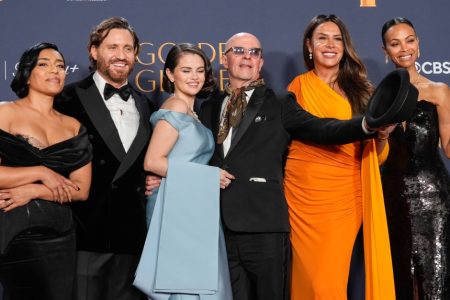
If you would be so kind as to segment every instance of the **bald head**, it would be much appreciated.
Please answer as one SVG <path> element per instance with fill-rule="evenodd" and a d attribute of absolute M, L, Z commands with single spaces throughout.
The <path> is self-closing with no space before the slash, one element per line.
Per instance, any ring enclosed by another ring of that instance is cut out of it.
<path fill-rule="evenodd" d="M 240 40 L 251 40 L 255 42 L 258 46 L 258 48 L 262 48 L 259 39 L 254 35 L 249 33 L 243 32 L 235 34 L 228 39 L 226 43 L 225 48 L 227 51 L 230 47 L 235 46 L 239 43 Z"/>
<path fill-rule="evenodd" d="M 249 33 L 238 33 L 229 38 L 227 42 L 226 41 L 225 51 L 223 55 L 223 65 L 228 71 L 230 87 L 234 88 L 239 88 L 243 86 L 246 86 L 252 82 L 260 78 L 260 72 L 264 62 L 262 55 L 261 44 L 257 37 Z"/>

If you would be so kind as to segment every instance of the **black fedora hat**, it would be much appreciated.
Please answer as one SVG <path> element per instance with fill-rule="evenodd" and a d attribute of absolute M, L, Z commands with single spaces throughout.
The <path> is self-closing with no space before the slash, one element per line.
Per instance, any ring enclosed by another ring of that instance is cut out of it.
<path fill-rule="evenodd" d="M 389 73 L 380 83 L 375 90 L 368 103 L 365 115 L 368 126 L 372 128 L 377 128 L 384 125 L 398 123 L 410 119 L 415 109 L 418 98 L 418 90 L 410 82 L 409 74 L 406 69 L 400 68 Z"/>

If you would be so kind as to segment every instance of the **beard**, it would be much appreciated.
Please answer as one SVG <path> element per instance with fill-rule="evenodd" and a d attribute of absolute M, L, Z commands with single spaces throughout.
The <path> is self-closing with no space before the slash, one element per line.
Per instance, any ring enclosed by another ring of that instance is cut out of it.
<path fill-rule="evenodd" d="M 124 60 L 115 59 L 108 62 L 99 57 L 97 61 L 97 70 L 106 80 L 120 85 L 126 82 L 129 76 L 133 70 L 135 62 L 134 61 Z M 119 69 L 114 68 L 113 64 L 118 62 L 124 63 L 128 68 Z"/>

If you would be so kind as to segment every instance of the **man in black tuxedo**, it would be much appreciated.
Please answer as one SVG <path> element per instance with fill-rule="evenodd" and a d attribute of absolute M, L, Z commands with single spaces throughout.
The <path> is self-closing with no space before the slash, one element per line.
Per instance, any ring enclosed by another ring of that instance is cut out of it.
<path fill-rule="evenodd" d="M 318 119 L 305 111 L 297 104 L 293 95 L 289 94 L 279 97 L 265 85 L 259 74 L 264 63 L 260 41 L 253 35 L 247 33 L 240 33 L 233 36 L 227 41 L 222 63 L 229 73 L 229 84 L 226 90 L 228 94 L 217 95 L 203 104 L 201 115 L 202 122 L 213 131 L 217 141 L 216 149 L 210 163 L 226 170 L 237 178 L 227 188 L 221 191 L 221 212 L 225 235 L 234 300 L 259 299 L 280 300 L 289 298 L 290 251 L 288 210 L 283 191 L 284 158 L 291 138 L 298 139 L 324 144 L 342 144 L 362 139 L 368 138 L 369 134 L 362 117 L 346 121 L 340 121 L 333 119 Z"/>
<path fill-rule="evenodd" d="M 143 161 L 151 132 L 149 117 L 154 108 L 148 99 L 128 84 L 128 77 L 133 69 L 139 49 L 139 41 L 135 32 L 124 18 L 114 17 L 103 21 L 90 33 L 89 48 L 92 73 L 85 79 L 67 86 L 55 104 L 56 109 L 77 119 L 87 127 L 94 154 L 91 190 L 87 201 L 73 204 L 74 215 L 78 224 L 77 231 L 78 236 L 77 299 L 119 300 L 146 299 L 132 284 L 136 268 L 146 236 L 145 201 L 145 173 L 143 169 Z"/>

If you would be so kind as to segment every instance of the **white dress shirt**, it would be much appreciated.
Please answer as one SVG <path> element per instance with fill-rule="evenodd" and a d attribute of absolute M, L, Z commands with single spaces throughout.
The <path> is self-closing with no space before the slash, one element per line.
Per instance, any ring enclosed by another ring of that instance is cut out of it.
<path fill-rule="evenodd" d="M 227 136 L 225 139 L 222 144 L 223 148 L 224 156 L 226 156 L 229 150 L 231 145 L 231 141 L 233 128 L 231 126 L 230 128 Z M 220 125 L 223 121 L 223 116 L 224 110 L 230 98 L 230 96 L 226 96 L 222 104 L 221 111 Z M 254 91 L 254 89 L 246 91 L 245 90 L 247 104 L 249 100 Z"/>
<path fill-rule="evenodd" d="M 138 129 L 140 116 L 135 104 L 135 102 L 132 93 L 127 101 L 122 100 L 118 94 L 114 94 L 109 100 L 105 100 L 103 93 L 106 81 L 97 71 L 93 74 L 93 79 L 103 99 L 106 106 L 109 111 L 120 137 L 123 147 L 127 153 L 136 136 Z"/>

